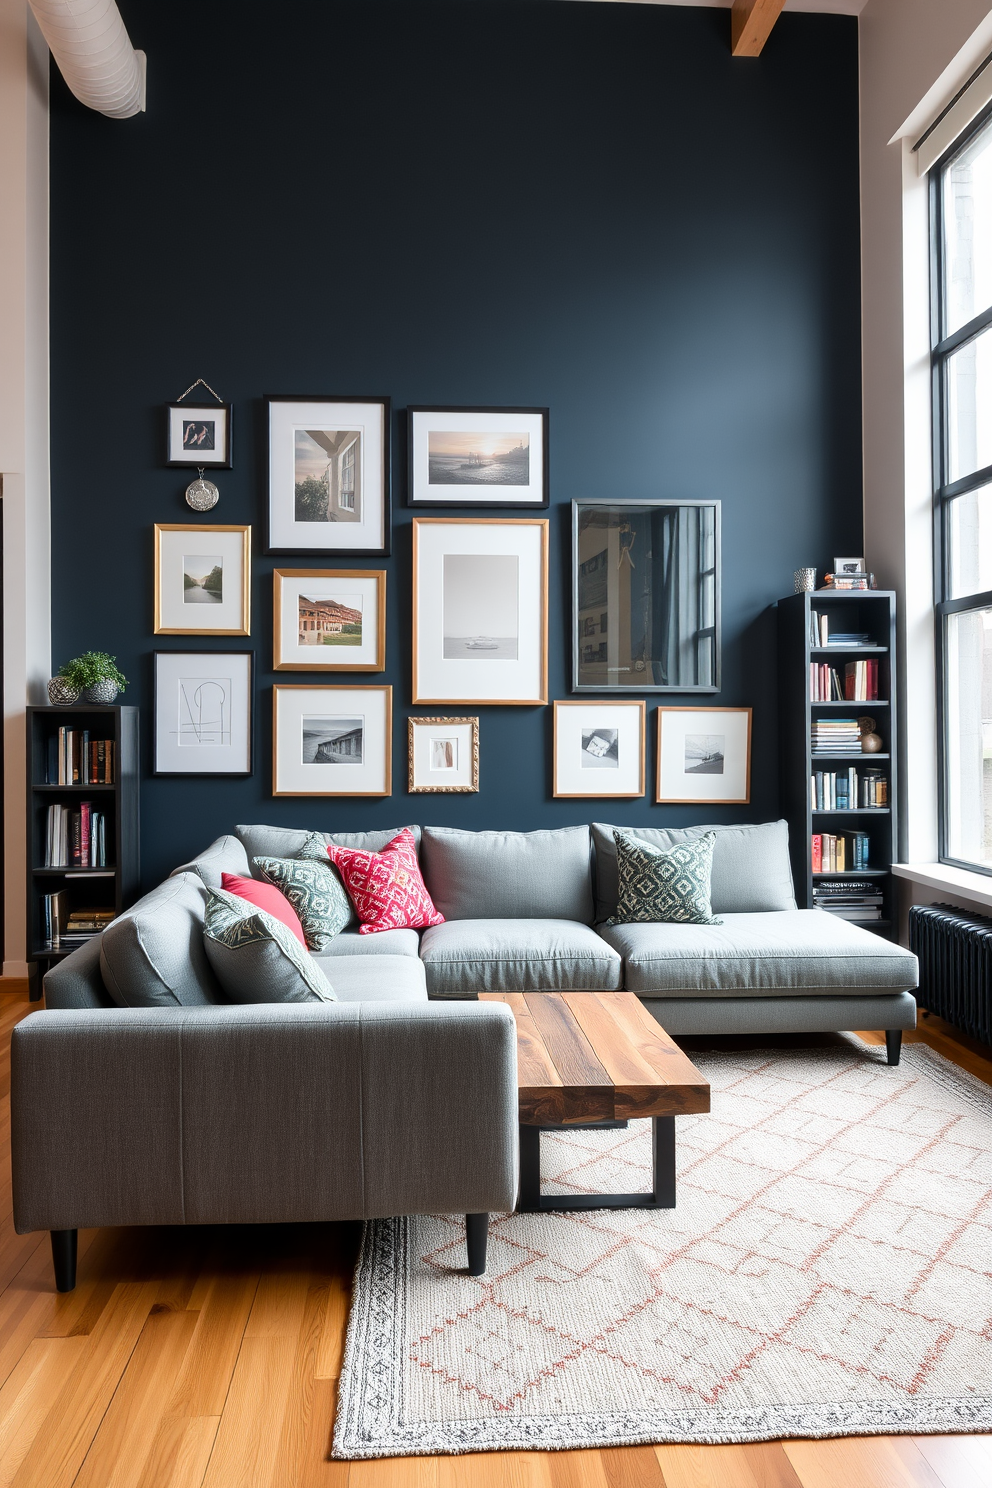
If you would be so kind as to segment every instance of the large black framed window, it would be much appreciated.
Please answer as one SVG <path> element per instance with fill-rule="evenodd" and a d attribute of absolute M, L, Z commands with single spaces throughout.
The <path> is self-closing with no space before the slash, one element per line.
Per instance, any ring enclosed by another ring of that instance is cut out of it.
<path fill-rule="evenodd" d="M 941 860 L 992 875 L 992 111 L 988 109 L 931 170 L 932 309 L 935 497 Z"/>

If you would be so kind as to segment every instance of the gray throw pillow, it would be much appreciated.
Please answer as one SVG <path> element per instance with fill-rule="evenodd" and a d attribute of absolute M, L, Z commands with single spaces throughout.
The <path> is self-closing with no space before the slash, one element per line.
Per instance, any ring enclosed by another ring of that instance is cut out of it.
<path fill-rule="evenodd" d="M 329 859 L 327 839 L 320 833 L 310 832 L 296 856 L 300 859 L 320 863 L 329 873 L 340 890 L 345 908 L 346 917 L 340 929 L 349 929 L 358 925 L 359 921 L 338 869 Z"/>
<path fill-rule="evenodd" d="M 240 1004 L 258 1003 L 335 1002 L 337 998 L 321 969 L 289 928 L 273 916 L 225 890 L 209 890 L 203 932 L 206 955 L 229 1001 Z"/>
<path fill-rule="evenodd" d="M 323 952 L 353 917 L 351 904 L 341 882 L 331 870 L 325 850 L 326 867 L 318 861 L 264 857 L 253 859 L 254 874 L 281 891 L 298 915 L 309 951 Z"/>
<path fill-rule="evenodd" d="M 626 833 L 615 831 L 619 884 L 618 910 L 607 924 L 643 923 L 722 924 L 722 920 L 713 916 L 710 903 L 710 888 L 715 834 L 709 833 L 664 852 Z"/>

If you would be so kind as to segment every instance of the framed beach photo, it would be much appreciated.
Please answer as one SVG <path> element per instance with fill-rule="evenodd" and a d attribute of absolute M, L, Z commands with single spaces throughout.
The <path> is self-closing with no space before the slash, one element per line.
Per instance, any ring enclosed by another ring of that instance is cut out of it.
<path fill-rule="evenodd" d="M 635 798 L 645 794 L 646 706 L 643 700 L 622 700 L 590 701 L 584 700 L 559 700 L 554 703 L 554 770 L 553 793 L 555 798 Z"/>
<path fill-rule="evenodd" d="M 270 553 L 322 552 L 364 556 L 388 555 L 390 548 L 389 459 L 390 399 L 272 395 L 265 398 L 268 436 L 268 549 Z"/>
<path fill-rule="evenodd" d="M 376 672 L 385 668 L 386 571 L 377 570 L 276 569 L 273 576 L 273 666 L 275 670 Z"/>
<path fill-rule="evenodd" d="M 252 737 L 253 653 L 245 651 L 207 652 L 154 652 L 154 775 L 250 775 L 252 771 Z"/>
<path fill-rule="evenodd" d="M 410 793 L 466 793 L 479 791 L 479 719 L 475 717 L 409 717 L 408 722 L 408 789 Z"/>
<path fill-rule="evenodd" d="M 656 801 L 660 804 L 747 804 L 750 798 L 750 755 L 752 710 L 748 708 L 704 708 L 658 707 L 658 763 Z"/>
<path fill-rule="evenodd" d="M 195 405 L 186 403 L 167 404 L 166 413 L 166 465 L 172 467 L 232 468 L 232 444 L 233 406 L 228 404 Z"/>
<path fill-rule="evenodd" d="M 273 688 L 273 796 L 387 796 L 391 794 L 392 687 L 376 685 L 335 686 L 280 683 Z"/>
<path fill-rule="evenodd" d="M 223 635 L 246 636 L 250 634 L 250 567 L 251 527 L 246 525 L 154 524 L 154 633 L 180 635 Z"/>
<path fill-rule="evenodd" d="M 416 406 L 408 408 L 408 505 L 420 507 L 514 507 L 543 508 L 549 505 L 548 458 L 548 412 L 547 408 L 429 407 Z"/>
<path fill-rule="evenodd" d="M 415 518 L 413 522 L 413 703 L 539 705 L 547 703 L 547 646 L 548 520 L 532 518 Z"/>

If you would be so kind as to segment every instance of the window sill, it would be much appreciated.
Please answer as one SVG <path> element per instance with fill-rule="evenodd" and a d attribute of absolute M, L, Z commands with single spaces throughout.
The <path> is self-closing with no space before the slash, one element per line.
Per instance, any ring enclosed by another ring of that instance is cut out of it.
<path fill-rule="evenodd" d="M 924 863 L 892 864 L 892 873 L 901 878 L 913 881 L 938 890 L 942 890 L 960 897 L 969 899 L 988 907 L 992 907 L 992 877 L 940 863 L 924 862 Z"/>

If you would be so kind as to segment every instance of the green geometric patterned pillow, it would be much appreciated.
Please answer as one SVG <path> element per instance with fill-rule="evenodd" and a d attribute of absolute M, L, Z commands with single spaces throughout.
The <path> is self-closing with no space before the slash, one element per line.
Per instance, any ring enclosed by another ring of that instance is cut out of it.
<path fill-rule="evenodd" d="M 261 857 L 253 858 L 253 866 L 263 880 L 277 887 L 289 901 L 299 917 L 308 949 L 317 952 L 323 951 L 347 923 L 352 911 L 349 899 L 339 879 L 329 871 L 331 867 L 328 859 L 326 867 L 315 861 Z"/>
<path fill-rule="evenodd" d="M 320 968 L 290 929 L 275 917 L 227 891 L 208 889 L 203 935 L 206 955 L 230 1002 L 241 1004 L 320 1001 L 333 1002 L 338 999 Z"/>
<path fill-rule="evenodd" d="M 329 860 L 325 838 L 320 834 L 312 831 L 297 855 L 298 859 L 318 862 L 327 870 L 340 890 L 347 909 L 348 917 L 341 929 L 349 929 L 358 925 L 358 919 L 337 868 Z"/>
<path fill-rule="evenodd" d="M 663 851 L 637 838 L 615 830 L 614 837 L 617 848 L 619 894 L 616 914 L 606 922 L 611 925 L 639 922 L 698 924 L 723 924 L 722 920 L 712 915 L 710 900 L 712 861 L 715 833 L 710 833 Z"/>

